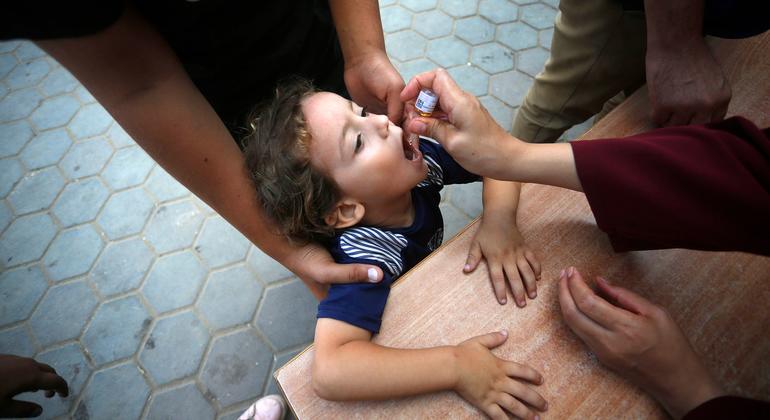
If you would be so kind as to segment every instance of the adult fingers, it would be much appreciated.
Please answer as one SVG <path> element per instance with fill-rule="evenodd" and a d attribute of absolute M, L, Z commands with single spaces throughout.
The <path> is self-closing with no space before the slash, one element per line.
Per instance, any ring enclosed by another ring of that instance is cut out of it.
<path fill-rule="evenodd" d="M 506 303 L 507 301 L 506 293 L 505 276 L 503 272 L 503 269 L 499 262 L 487 260 L 489 274 L 493 288 L 494 293 L 498 301 L 501 305 Z"/>
<path fill-rule="evenodd" d="M 452 111 L 456 103 L 461 102 L 461 98 L 463 94 L 462 90 L 444 69 L 440 68 L 419 74 L 412 78 L 402 91 L 400 97 L 404 102 L 416 99 L 421 89 L 426 88 L 433 90 L 438 95 L 439 104 L 442 110 L 451 115 Z"/>
<path fill-rule="evenodd" d="M 474 337 L 468 341 L 474 341 L 479 343 L 488 349 L 492 349 L 501 345 L 507 340 L 508 334 L 507 330 L 500 330 L 502 331 L 489 333 Z"/>
<path fill-rule="evenodd" d="M 381 281 L 383 277 L 382 270 L 376 266 L 361 264 L 339 264 L 331 262 L 324 266 L 322 274 L 318 281 L 323 284 L 338 284 L 347 283 L 368 282 L 375 283 Z"/>
<path fill-rule="evenodd" d="M 523 255 L 519 255 L 516 262 L 519 272 L 523 280 L 526 291 L 529 298 L 532 299 L 536 298 L 537 292 L 536 277 L 534 271 L 529 262 L 527 258 Z"/>
<path fill-rule="evenodd" d="M 542 384 L 544 380 L 543 376 L 535 369 L 527 365 L 510 361 L 506 361 L 503 366 L 503 369 L 507 376 L 529 382 L 538 385 Z"/>
<path fill-rule="evenodd" d="M 60 376 L 54 373 L 45 372 L 40 374 L 35 384 L 34 388 L 28 390 L 49 390 L 54 391 L 63 397 L 69 396 L 68 383 Z"/>
<path fill-rule="evenodd" d="M 503 384 L 503 389 L 506 393 L 531 406 L 541 411 L 545 411 L 547 404 L 546 400 L 530 386 L 509 378 Z"/>
<path fill-rule="evenodd" d="M 392 89 L 387 96 L 387 110 L 388 118 L 396 124 L 400 124 L 403 118 L 404 104 L 400 99 L 399 93 L 397 89 Z"/>
<path fill-rule="evenodd" d="M 56 373 L 55 369 L 49 365 L 41 362 L 37 362 L 38 361 L 35 362 L 40 370 L 45 372 Z"/>
<path fill-rule="evenodd" d="M 475 270 L 479 263 L 481 259 L 482 255 L 480 244 L 475 240 L 471 245 L 463 270 L 465 273 L 469 273 Z"/>
<path fill-rule="evenodd" d="M 676 111 L 671 114 L 669 120 L 665 124 L 665 126 L 681 126 L 689 124 L 693 117 L 695 113 L 683 110 L 682 110 L 680 111 Z"/>
<path fill-rule="evenodd" d="M 516 305 L 522 307 L 526 306 L 526 299 L 524 287 L 517 265 L 511 261 L 505 261 L 505 274 L 508 279 Z"/>
<path fill-rule="evenodd" d="M 605 335 L 607 331 L 602 327 L 589 318 L 578 309 L 569 288 L 566 270 L 562 270 L 559 282 L 559 302 L 565 323 L 584 341 L 591 346 L 595 341 L 597 337 Z"/>
<path fill-rule="evenodd" d="M 455 127 L 448 122 L 433 118 L 420 117 L 411 120 L 408 124 L 407 131 L 413 133 L 424 136 L 430 137 L 436 140 L 444 146 L 444 148 L 449 150 L 451 147 L 446 143 L 451 139 L 453 134 L 457 131 Z"/>
<path fill-rule="evenodd" d="M 501 392 L 496 397 L 496 403 L 508 412 L 512 414 L 517 418 L 522 419 L 535 419 L 535 413 L 522 402 L 505 392 Z"/>
<path fill-rule="evenodd" d="M 571 266 L 568 270 L 568 285 L 570 293 L 578 310 L 596 323 L 603 327 L 611 330 L 617 324 L 619 320 L 627 316 L 627 312 L 614 306 L 596 294 L 587 286 L 578 270 Z"/>
<path fill-rule="evenodd" d="M 19 418 L 27 418 L 39 416 L 42 412 L 42 407 L 39 405 L 31 402 L 14 400 L 10 400 L 4 407 L 0 407 L 0 417 Z"/>
<path fill-rule="evenodd" d="M 619 307 L 639 315 L 650 315 L 655 305 L 651 302 L 639 295 L 627 289 L 620 287 L 611 285 L 607 280 L 602 277 L 597 277 L 597 284 L 600 292 L 614 301 L 615 304 Z"/>

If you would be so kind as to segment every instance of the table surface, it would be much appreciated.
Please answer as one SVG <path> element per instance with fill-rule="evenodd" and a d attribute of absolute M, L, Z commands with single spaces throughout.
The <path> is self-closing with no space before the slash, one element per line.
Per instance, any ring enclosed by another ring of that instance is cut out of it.
<path fill-rule="evenodd" d="M 478 225 L 474 222 L 394 284 L 384 315 L 381 333 L 373 339 L 377 344 L 402 348 L 415 348 L 454 344 L 476 335 L 505 328 L 511 335 L 506 343 L 493 351 L 498 356 L 529 364 L 544 374 L 546 381 L 539 390 L 549 402 L 548 418 L 663 418 L 666 414 L 650 397 L 603 367 L 562 321 L 557 298 L 557 279 L 560 269 L 574 264 L 589 280 L 599 274 L 622 286 L 627 287 L 666 307 L 709 367 L 732 393 L 770 400 L 770 335 L 765 331 L 770 307 L 770 258 L 745 254 L 672 250 L 614 253 L 605 235 L 599 231 L 583 194 L 548 186 L 524 185 L 518 220 L 524 236 L 543 261 L 543 274 L 538 286 L 538 297 L 521 310 L 510 302 L 503 307 L 496 303 L 484 264 L 469 276 L 461 273 L 468 247 Z M 330 402 L 315 396 L 309 379 L 313 350 L 312 345 L 274 374 L 297 418 L 476 418 L 481 413 L 450 391 L 397 400 L 354 402 Z M 770 125 L 770 61 L 766 53 L 770 48 L 770 33 L 746 40 L 710 40 L 734 91 L 728 115 L 745 115 L 762 127 Z M 643 87 L 584 135 L 584 139 L 625 136 L 651 129 L 646 91 Z"/>

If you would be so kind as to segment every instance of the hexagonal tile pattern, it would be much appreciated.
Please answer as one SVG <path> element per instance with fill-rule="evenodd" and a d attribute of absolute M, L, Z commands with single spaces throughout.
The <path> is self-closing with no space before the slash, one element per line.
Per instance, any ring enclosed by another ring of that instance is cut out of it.
<path fill-rule="evenodd" d="M 482 197 L 482 189 L 480 183 L 470 183 L 468 184 L 461 184 L 453 185 L 450 196 L 450 201 L 455 207 L 463 212 L 471 219 L 480 216 L 483 210 Z"/>
<path fill-rule="evenodd" d="M 10 223 L 13 217 L 13 215 L 5 200 L 0 200 L 0 232 L 2 232 Z"/>
<path fill-rule="evenodd" d="M 16 158 L 9 158 L 7 159 L 0 159 L 0 197 L 5 197 L 24 174 L 22 166 Z"/>
<path fill-rule="evenodd" d="M 259 278 L 264 282 L 268 284 L 274 283 L 292 276 L 292 272 L 279 263 L 255 246 L 251 246 L 249 254 L 247 258 L 247 263 L 252 270 L 256 272 Z"/>
<path fill-rule="evenodd" d="M 22 394 L 21 399 L 28 400 L 41 405 L 46 419 L 67 414 L 79 394 L 92 371 L 80 346 L 74 342 L 64 346 L 39 354 L 35 359 L 41 363 L 45 363 L 53 367 L 59 375 L 67 381 L 70 394 L 67 398 L 56 397 L 52 398 L 45 398 L 43 391 L 32 394 Z"/>
<path fill-rule="evenodd" d="M 97 176 L 79 181 L 67 184 L 61 194 L 52 208 L 52 212 L 60 222 L 63 228 L 74 226 L 74 225 L 91 221 L 95 218 L 101 207 L 109 196 L 109 192 L 107 188 Z"/>
<path fill-rule="evenodd" d="M 446 67 L 450 67 L 467 63 L 469 58 L 470 46 L 464 42 L 453 37 L 449 37 L 430 41 L 427 48 L 426 56 L 441 66 Z"/>
<path fill-rule="evenodd" d="M 12 192 L 8 195 L 8 200 L 15 213 L 21 215 L 41 210 L 48 208 L 55 198 L 65 185 L 65 180 L 56 168 L 48 168 L 37 171 L 27 173 L 18 183 Z"/>
<path fill-rule="evenodd" d="M 398 65 L 397 68 L 402 77 L 406 81 L 408 81 L 416 75 L 420 73 L 435 69 L 437 65 L 429 60 L 425 59 L 420 59 L 416 60 L 410 61 L 409 62 Z"/>
<path fill-rule="evenodd" d="M 550 50 L 551 45 L 553 36 L 553 28 L 543 30 L 539 32 L 539 45 L 543 48 Z"/>
<path fill-rule="evenodd" d="M 79 109 L 81 105 L 76 99 L 68 95 L 62 95 L 56 97 L 45 99 L 39 108 L 34 111 L 30 117 L 30 121 L 40 130 L 45 130 L 66 125 Z"/>
<path fill-rule="evenodd" d="M 96 100 L 91 94 L 85 87 L 81 85 L 74 92 L 75 95 L 82 103 L 87 104 L 96 102 Z"/>
<path fill-rule="evenodd" d="M 71 179 L 75 179 L 94 175 L 100 172 L 114 151 L 105 138 L 98 138 L 74 144 L 63 158 L 59 165 L 65 174 Z"/>
<path fill-rule="evenodd" d="M 203 317 L 213 328 L 218 329 L 229 327 L 248 322 L 252 319 L 262 292 L 262 287 L 251 272 L 245 266 L 239 265 L 211 275 L 197 304 L 198 309 Z"/>
<path fill-rule="evenodd" d="M 202 230 L 195 245 L 196 250 L 211 268 L 215 268 L 224 265 L 233 263 L 245 259 L 250 243 L 243 235 L 222 218 L 217 216 L 207 219 L 203 226 Z"/>
<path fill-rule="evenodd" d="M 35 346 L 30 335 L 24 325 L 19 325 L 19 326 L 0 331 L 0 353 L 5 354 L 12 354 L 25 357 L 32 357 L 36 352 Z"/>
<path fill-rule="evenodd" d="M 39 85 L 40 89 L 45 95 L 50 96 L 58 95 L 64 93 L 72 92 L 78 87 L 79 83 L 72 74 L 63 67 L 58 67 L 49 73 L 45 80 Z"/>
<path fill-rule="evenodd" d="M 550 55 L 549 51 L 539 48 L 529 49 L 518 53 L 518 58 L 517 69 L 533 77 L 534 77 L 543 70 L 545 64 Z"/>
<path fill-rule="evenodd" d="M 0 157 L 7 157 L 17 154 L 32 137 L 33 133 L 32 129 L 27 121 L 19 121 L 0 125 Z"/>
<path fill-rule="evenodd" d="M 476 45 L 492 41 L 495 35 L 495 26 L 484 19 L 477 16 L 461 19 L 455 23 L 455 35 L 465 40 L 471 44 Z"/>
<path fill-rule="evenodd" d="M 97 220 L 98 223 L 109 239 L 114 240 L 122 238 L 140 232 L 145 225 L 154 207 L 154 203 L 144 190 L 140 188 L 136 188 L 113 194 L 108 200 Z"/>
<path fill-rule="evenodd" d="M 26 319 L 30 314 L 48 287 L 48 284 L 42 272 L 38 266 L 34 265 L 3 272 L 0 276 L 0 301 L 2 301 L 2 305 L 0 305 L 0 326 L 2 326 Z"/>
<path fill-rule="evenodd" d="M 62 231 L 52 243 L 43 259 L 45 268 L 52 280 L 57 281 L 86 273 L 89 269 L 102 249 L 104 245 L 101 237 L 91 225 L 81 225 L 70 230 Z"/>
<path fill-rule="evenodd" d="M 95 136 L 104 133 L 109 127 L 113 120 L 107 111 L 100 104 L 90 104 L 81 108 L 80 110 L 69 125 L 70 130 L 77 140 Z"/>
<path fill-rule="evenodd" d="M 256 335 L 253 329 L 247 329 L 228 335 L 217 337 L 213 342 L 211 351 L 207 358 L 200 376 L 203 386 L 217 401 L 222 406 L 228 406 L 236 403 L 253 399 L 260 393 L 265 384 L 270 368 L 272 356 L 270 349 Z"/>
<path fill-rule="evenodd" d="M 429 10 L 436 7 L 438 0 L 401 0 L 400 3 L 403 6 L 415 12 L 420 12 L 424 11 Z M 382 7 L 382 0 L 380 4 Z"/>
<path fill-rule="evenodd" d="M 459 18 L 472 15 L 476 13 L 478 6 L 478 0 L 441 0 L 439 7 L 448 14 L 455 18 Z"/>
<path fill-rule="evenodd" d="M 497 28 L 497 41 L 517 51 L 536 46 L 538 42 L 538 35 L 537 31 L 525 25 L 518 23 L 509 23 L 507 24 L 499 25 Z"/>
<path fill-rule="evenodd" d="M 383 30 L 386 32 L 395 32 L 409 28 L 412 23 L 412 14 L 408 11 L 398 5 L 384 8 L 380 11 Z"/>
<path fill-rule="evenodd" d="M 47 60 L 43 59 L 39 59 L 18 65 L 12 70 L 4 80 L 7 85 L 13 90 L 36 85 L 41 80 L 46 76 L 47 76 L 51 69 Z"/>
<path fill-rule="evenodd" d="M 85 282 L 81 280 L 49 288 L 48 292 L 38 306 L 29 321 L 32 332 L 36 339 L 44 346 L 79 336 L 87 319 L 97 304 L 97 298 Z"/>
<path fill-rule="evenodd" d="M 27 88 L 25 89 L 13 91 L 5 96 L 0 103 L 0 122 L 6 122 L 21 119 L 27 117 L 39 104 L 44 99 L 35 88 Z"/>
<path fill-rule="evenodd" d="M 12 54 L 2 53 L 4 54 L 0 54 L 0 78 L 4 78 L 18 63 L 16 57 Z"/>
<path fill-rule="evenodd" d="M 557 11 L 549 6 L 542 4 L 534 4 L 521 7 L 521 20 L 538 29 L 545 29 L 553 26 Z"/>
<path fill-rule="evenodd" d="M 41 257 L 43 253 L 56 234 L 56 227 L 48 214 L 33 214 L 35 215 L 23 216 L 15 219 L 7 229 L 0 237 L 0 259 L 6 267 L 10 267 L 21 264 L 33 261 Z"/>
<path fill-rule="evenodd" d="M 71 146 L 72 141 L 64 128 L 42 132 L 33 138 L 20 154 L 20 158 L 28 169 L 33 170 L 56 164 Z"/>
<path fill-rule="evenodd" d="M 151 420 L 182 419 L 207 419 L 214 418 L 215 414 L 214 410 L 195 385 L 194 382 L 180 387 L 167 390 L 154 395 L 150 404 L 148 413 L 146 419 Z"/>
<path fill-rule="evenodd" d="M 449 35 L 452 31 L 453 19 L 439 10 L 433 10 L 427 12 L 421 13 L 415 16 L 414 20 L 415 24 L 413 25 L 416 31 L 429 39 L 433 39 Z"/>
<path fill-rule="evenodd" d="M 25 63 L 46 55 L 45 52 L 38 47 L 31 41 L 22 41 L 19 46 L 15 49 L 14 53 L 21 63 Z"/>
<path fill-rule="evenodd" d="M 113 189 L 117 190 L 139 185 L 144 181 L 154 165 L 154 161 L 138 146 L 134 146 L 126 148 L 119 149 L 114 155 L 102 173 L 102 176 Z"/>
<path fill-rule="evenodd" d="M 524 98 L 531 84 L 532 80 L 529 76 L 517 71 L 508 72 L 492 76 L 490 82 L 490 93 L 503 101 L 507 104 L 513 107 L 518 107 Z"/>
<path fill-rule="evenodd" d="M 507 71 L 513 69 L 514 63 L 514 56 L 512 52 L 500 44 L 496 43 L 489 43 L 472 48 L 471 58 L 471 62 L 479 67 L 488 73 L 493 74 Z"/>
<path fill-rule="evenodd" d="M 114 122 L 108 131 L 107 136 L 114 146 L 116 148 L 120 148 L 129 146 L 137 144 L 134 141 L 117 122 Z"/>
<path fill-rule="evenodd" d="M 75 411 L 74 418 L 83 419 L 135 419 L 140 417 L 142 410 L 150 392 L 150 388 L 134 362 L 128 362 L 95 373 L 84 391 L 83 397 Z"/>
<path fill-rule="evenodd" d="M 459 66 L 447 70 L 461 88 L 477 96 L 481 96 L 487 94 L 488 89 L 489 77 L 487 74 L 477 67 L 473 66 Z"/>
<path fill-rule="evenodd" d="M 158 253 L 164 253 L 188 247 L 193 241 L 197 233 L 203 219 L 203 213 L 191 202 L 188 200 L 181 202 L 163 205 L 156 211 L 146 229 L 146 237 Z"/>
<path fill-rule="evenodd" d="M 274 348 L 281 350 L 307 343 L 313 340 L 318 301 L 313 297 L 300 280 L 296 279 L 288 283 L 268 287 L 257 315 L 256 325 L 272 344 Z"/>
<path fill-rule="evenodd" d="M 158 165 L 156 165 L 150 174 L 150 175 L 145 184 L 148 190 L 161 202 L 168 201 L 184 197 L 190 194 L 189 190 L 186 188 Z"/>
<path fill-rule="evenodd" d="M 82 340 L 96 366 L 111 362 L 128 357 L 135 353 L 150 326 L 152 319 L 150 315 L 136 295 L 131 295 L 124 298 L 106 303 L 100 306 L 95 313 L 92 320 L 83 335 Z M 120 328 L 114 327 L 120 324 Z"/>
<path fill-rule="evenodd" d="M 489 112 L 498 124 L 507 131 L 512 130 L 513 113 L 513 109 L 499 100 L 491 96 L 485 96 L 478 99 Z"/>
<path fill-rule="evenodd" d="M 390 56 L 402 61 L 407 61 L 421 57 L 423 55 L 426 45 L 426 40 L 419 34 L 411 30 L 405 30 L 392 35 L 385 40 L 387 50 Z"/>
<path fill-rule="evenodd" d="M 209 339 L 208 333 L 199 320 L 191 311 L 186 311 L 167 318 L 160 319 L 153 328 L 139 356 L 139 361 L 156 383 L 162 384 L 191 375 L 196 371 L 200 362 Z"/>
<path fill-rule="evenodd" d="M 102 295 L 108 296 L 136 289 L 140 284 L 154 259 L 154 255 L 147 245 L 139 238 L 134 238 L 125 241 L 110 243 L 102 253 L 90 274 L 90 279 Z"/>
<path fill-rule="evenodd" d="M 143 295 L 158 312 L 165 312 L 192 304 L 206 275 L 206 271 L 196 257 L 189 250 L 178 253 L 164 256 L 158 259 L 149 274 L 142 290 Z"/>
<path fill-rule="evenodd" d="M 517 19 L 518 11 L 518 7 L 506 0 L 482 0 L 479 5 L 479 14 L 494 23 L 497 24 L 514 21 Z"/>

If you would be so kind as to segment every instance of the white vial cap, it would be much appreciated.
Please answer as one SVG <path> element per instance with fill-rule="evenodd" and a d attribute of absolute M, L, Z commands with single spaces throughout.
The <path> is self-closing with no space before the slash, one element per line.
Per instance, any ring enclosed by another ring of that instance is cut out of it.
<path fill-rule="evenodd" d="M 415 103 L 415 108 L 422 114 L 430 114 L 434 111 L 437 101 L 437 97 L 435 93 L 429 89 L 422 89 L 419 94 L 417 99 Z"/>

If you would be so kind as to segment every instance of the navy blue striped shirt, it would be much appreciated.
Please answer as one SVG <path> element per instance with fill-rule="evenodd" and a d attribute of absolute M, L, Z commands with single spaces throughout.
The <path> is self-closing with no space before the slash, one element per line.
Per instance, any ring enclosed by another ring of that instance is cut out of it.
<path fill-rule="evenodd" d="M 439 207 L 443 185 L 475 182 L 482 178 L 463 169 L 439 144 L 427 139 L 421 139 L 419 147 L 428 166 L 428 176 L 412 190 L 412 199 L 415 212 L 414 223 L 409 227 L 393 229 L 369 226 L 358 226 L 338 231 L 328 249 L 337 263 L 362 263 L 380 266 L 385 276 L 380 283 L 335 284 L 331 286 L 327 297 L 319 304 L 317 318 L 330 318 L 339 320 L 375 333 L 379 332 L 382 316 L 392 283 L 403 273 L 410 269 L 441 244 L 443 237 L 443 220 Z"/>

